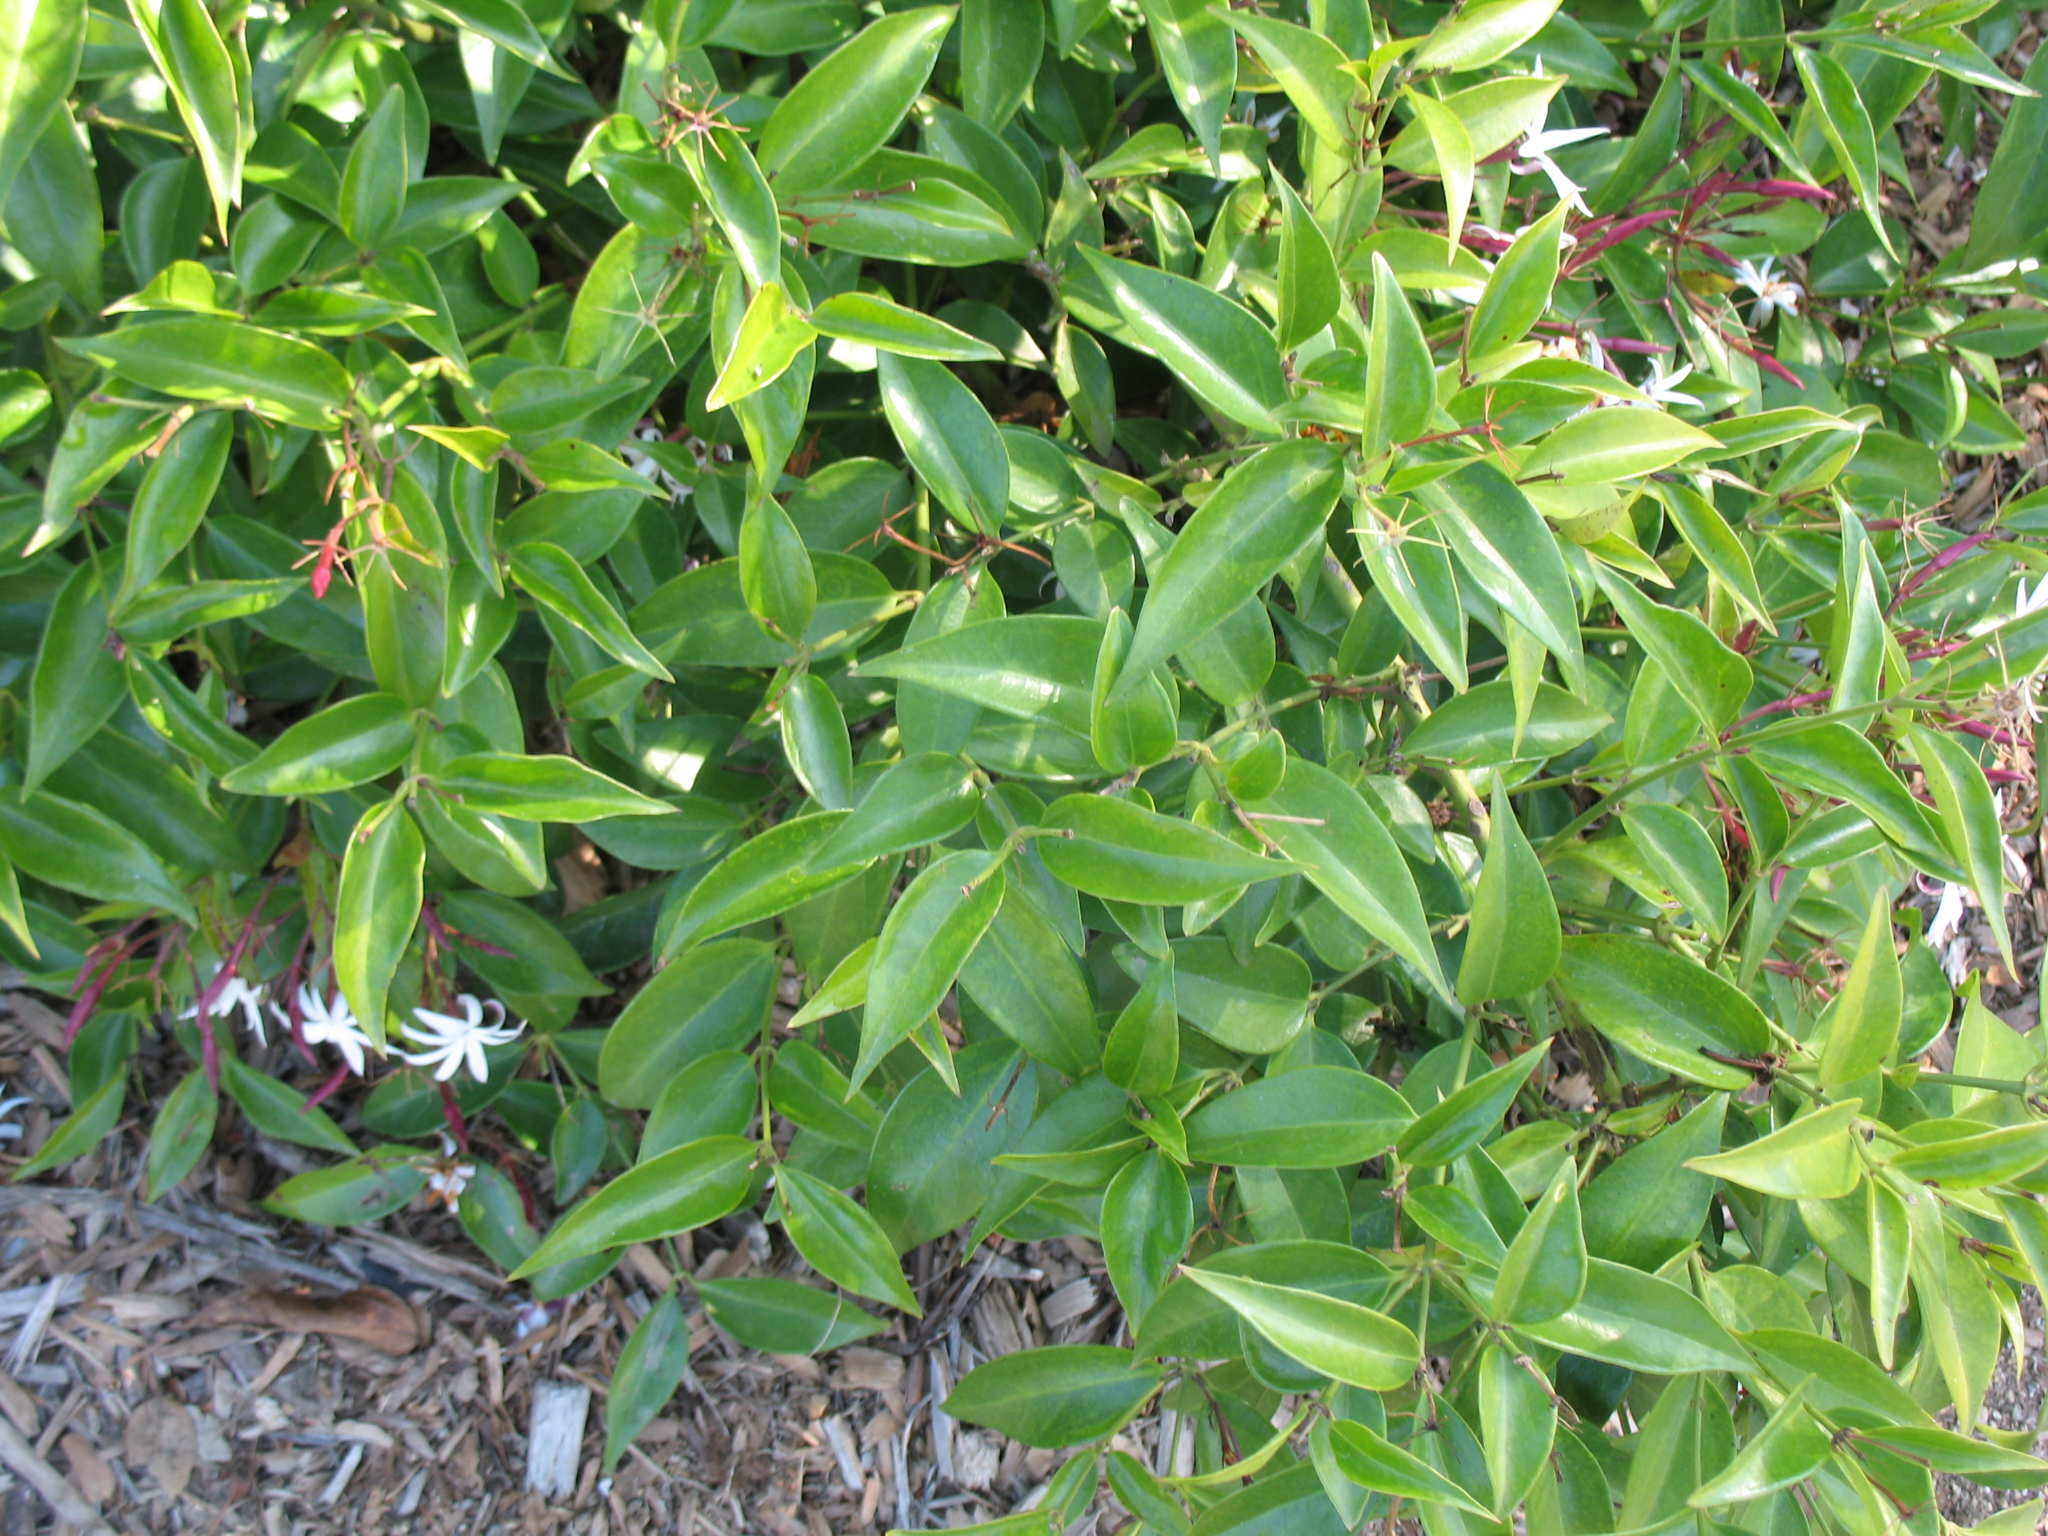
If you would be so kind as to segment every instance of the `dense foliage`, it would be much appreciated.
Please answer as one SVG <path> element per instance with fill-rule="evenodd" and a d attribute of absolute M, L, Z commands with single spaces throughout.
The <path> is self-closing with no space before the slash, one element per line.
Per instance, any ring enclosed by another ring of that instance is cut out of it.
<path fill-rule="evenodd" d="M 611 1387 L 614 1459 L 681 1378 L 693 1306 L 750 1347 L 815 1352 L 920 1315 L 899 1256 L 929 1242 L 949 1264 L 988 1238 L 1096 1237 L 1128 1323 L 1113 1341 L 1005 1355 L 964 1377 L 946 1411 L 1071 1457 L 1019 1531 L 1055 1529 L 1107 1484 L 1150 1533 L 1326 1532 L 1417 1512 L 1430 1535 L 1936 1530 L 1932 1471 L 2014 1488 L 2048 1481 L 2022 1436 L 1971 1433 L 2002 1341 L 2025 1348 L 2018 1287 L 2048 1274 L 2048 1056 L 1945 974 L 1908 888 L 1979 907 L 2010 974 L 2003 806 L 2030 772 L 2035 681 L 2048 656 L 2048 506 L 1999 460 L 2025 443 L 2002 399 L 2048 336 L 2048 57 L 2000 71 L 2030 20 L 2008 0 L 1915 0 L 1782 16 L 1776 0 L 1414 3 L 990 0 L 917 8 L 839 0 L 0 1 L 0 183 L 5 192 L 0 559 L 6 688 L 0 950 L 37 985 L 72 1000 L 71 1114 L 21 1172 L 57 1169 L 143 1113 L 148 1199 L 186 1180 L 230 1123 L 332 1157 L 271 1193 L 274 1211 L 341 1226 L 433 1199 L 543 1301 L 593 1285 L 623 1250 L 758 1209 L 796 1256 L 780 1275 L 704 1283 L 648 1314 Z M 1968 237 L 1930 252 L 1894 125 L 1910 116 L 1917 150 L 1988 168 Z M 1106 1441 L 1159 1393 L 1190 1448 L 1143 1464 Z M 187 1061 L 167 1102 L 133 1102 L 146 1041 Z M 1952 1073 L 1921 1059 L 1954 1021 Z"/>

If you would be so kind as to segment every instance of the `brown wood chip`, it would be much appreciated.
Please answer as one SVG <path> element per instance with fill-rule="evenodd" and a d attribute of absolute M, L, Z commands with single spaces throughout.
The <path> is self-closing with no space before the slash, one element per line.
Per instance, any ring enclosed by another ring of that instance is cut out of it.
<path fill-rule="evenodd" d="M 123 1455 L 129 1466 L 148 1470 L 169 1498 L 176 1499 L 183 1491 L 197 1464 L 197 1433 L 187 1408 L 167 1398 L 156 1397 L 145 1400 L 129 1417 L 125 1430 Z"/>
<path fill-rule="evenodd" d="M 211 1302 L 190 1320 L 195 1329 L 233 1324 L 276 1329 L 293 1333 L 318 1333 L 355 1340 L 390 1355 L 404 1355 L 426 1343 L 431 1335 L 431 1322 L 420 1309 L 381 1287 L 365 1286 L 338 1296 L 324 1297 L 297 1289 L 253 1288 Z"/>

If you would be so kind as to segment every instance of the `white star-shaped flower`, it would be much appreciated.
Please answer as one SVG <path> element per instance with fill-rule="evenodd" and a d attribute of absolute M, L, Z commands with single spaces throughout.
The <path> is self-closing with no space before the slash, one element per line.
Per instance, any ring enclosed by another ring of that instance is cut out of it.
<path fill-rule="evenodd" d="M 504 1006 L 495 999 L 481 1001 L 472 994 L 461 994 L 457 999 L 462 1015 L 442 1014 L 420 1006 L 412 1011 L 416 1024 L 405 1026 L 408 1038 L 427 1047 L 423 1051 L 398 1053 L 411 1065 L 434 1068 L 436 1081 L 447 1082 L 466 1064 L 472 1077 L 481 1083 L 489 1077 L 484 1047 L 511 1043 L 523 1032 L 523 1024 L 507 1024 Z"/>
<path fill-rule="evenodd" d="M 34 1103 L 31 1098 L 23 1096 L 7 1096 L 4 1087 L 0 1087 L 0 1140 L 18 1140 L 25 1134 L 22 1125 L 5 1120 L 14 1110 Z"/>
<path fill-rule="evenodd" d="M 1543 174 L 1550 182 L 1558 197 L 1582 214 L 1591 213 L 1582 197 L 1583 188 L 1573 181 L 1551 157 L 1552 152 L 1567 146 L 1605 135 L 1610 131 L 1606 127 L 1595 126 L 1586 128 L 1544 129 L 1527 134 L 1519 150 L 1520 158 L 1511 162 L 1511 169 L 1519 175 Z"/>
<path fill-rule="evenodd" d="M 1760 264 L 1746 259 L 1737 260 L 1733 269 L 1737 286 L 1748 290 L 1758 297 L 1751 310 L 1750 321 L 1752 326 L 1762 326 L 1778 308 L 1795 315 L 1804 292 L 1802 286 L 1775 272 L 1775 258 L 1765 257 Z"/>
<path fill-rule="evenodd" d="M 375 1046 L 352 1013 L 344 997 L 337 991 L 331 1000 L 325 1000 L 308 986 L 302 984 L 297 990 L 302 1037 L 309 1047 L 327 1044 L 338 1048 L 353 1075 L 363 1076 L 366 1066 L 366 1053 Z M 289 1015 L 273 1003 L 269 1010 L 282 1026 L 289 1028 Z"/>
<path fill-rule="evenodd" d="M 220 1017 L 237 1008 L 241 1009 L 245 1028 L 255 1036 L 259 1045 L 268 1046 L 262 1011 L 265 999 L 265 989 L 261 986 L 252 986 L 243 976 L 237 975 L 230 978 L 220 989 L 209 1008 L 211 1016 Z M 179 1014 L 179 1019 L 197 1019 L 199 1011 L 199 1001 L 196 997 L 193 1004 Z"/>
<path fill-rule="evenodd" d="M 2035 586 L 2030 594 L 2024 577 L 2018 583 L 2013 618 L 2022 618 L 2048 607 L 2048 576 L 2044 576 Z"/>
<path fill-rule="evenodd" d="M 1689 377 L 1693 370 L 1689 363 L 1668 375 L 1664 374 L 1661 357 L 1652 356 L 1650 363 L 1651 375 L 1640 387 L 1641 392 L 1649 397 L 1650 401 L 1663 405 L 1681 404 L 1699 407 L 1702 403 L 1698 398 L 1677 388 Z"/>
<path fill-rule="evenodd" d="M 458 1150 L 452 1138 L 442 1133 L 442 1156 L 428 1166 L 427 1189 L 431 1200 L 452 1212 L 457 1210 L 460 1197 L 477 1172 L 475 1164 L 458 1155 Z"/>

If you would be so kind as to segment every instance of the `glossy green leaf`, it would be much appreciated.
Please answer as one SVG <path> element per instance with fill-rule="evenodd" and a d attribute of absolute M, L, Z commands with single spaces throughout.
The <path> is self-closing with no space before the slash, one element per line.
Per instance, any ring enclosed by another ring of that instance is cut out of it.
<path fill-rule="evenodd" d="M 1363 447 L 1367 460 L 1376 460 L 1390 449 L 1424 434 L 1434 410 L 1436 387 L 1435 369 L 1427 338 L 1387 259 L 1375 252 L 1372 263 L 1372 321 L 1367 373 Z"/>
<path fill-rule="evenodd" d="M 1127 1420 L 1158 1388 L 1161 1372 L 1125 1350 L 1096 1345 L 1066 1345 L 1023 1350 L 990 1360 L 964 1376 L 942 1406 L 954 1418 L 991 1428 L 1028 1445 L 1054 1447 L 1083 1443 L 1107 1435 Z"/>
<path fill-rule="evenodd" d="M 383 1040 L 386 997 L 421 910 L 424 846 L 414 819 L 396 798 L 368 814 L 350 837 L 337 888 L 333 966 L 335 979 L 354 1014 L 374 1042 Z"/>
<path fill-rule="evenodd" d="M 674 1395 L 688 1369 L 690 1335 L 676 1295 L 661 1296 L 636 1325 L 613 1371 L 607 1405 L 604 1468 L 614 1469 L 630 1445 Z"/>
<path fill-rule="evenodd" d="M 784 1204 L 784 1224 L 793 1245 L 821 1275 L 853 1293 L 893 1305 L 917 1317 L 923 1312 L 907 1284 L 894 1249 L 867 1211 L 829 1184 L 787 1165 L 777 1172 L 777 1186 Z"/>
<path fill-rule="evenodd" d="M 1400 1095 L 1376 1078 L 1344 1067 L 1312 1066 L 1269 1076 L 1209 1101 L 1187 1119 L 1188 1155 L 1198 1162 L 1288 1168 L 1327 1168 L 1357 1164 L 1384 1153 L 1413 1121 L 1414 1115 Z"/>
<path fill-rule="evenodd" d="M 859 1058 L 850 1076 L 858 1087 L 884 1057 L 930 1018 L 993 920 L 1004 898 L 1005 884 L 991 854 L 973 849 L 950 853 L 930 863 L 907 888 L 883 926 L 869 973 Z"/>
<path fill-rule="evenodd" d="M 1977 760 L 1955 737 L 1915 724 L 1905 728 L 1940 814 L 1948 845 L 1963 867 L 2008 969 L 2016 971 L 2005 913 L 2003 836 L 1996 800 Z"/>
<path fill-rule="evenodd" d="M 1322 1375 L 1372 1391 L 1390 1391 L 1407 1383 L 1419 1363 L 1420 1347 L 1413 1333 L 1399 1322 L 1366 1306 L 1313 1292 L 1200 1269 L 1188 1269 L 1184 1276 L 1231 1307 L 1256 1331 L 1284 1353 Z"/>
<path fill-rule="evenodd" d="M 1546 1058 L 1549 1042 L 1545 1040 L 1494 1070 L 1469 1082 L 1426 1110 L 1403 1131 L 1395 1146 L 1402 1161 L 1416 1167 L 1430 1167 L 1447 1163 L 1469 1151 L 1494 1130 L 1530 1075 Z"/>
<path fill-rule="evenodd" d="M 1088 894 L 1128 902 L 1178 904 L 1216 897 L 1286 872 L 1287 866 L 1245 850 L 1233 841 L 1185 821 L 1167 817 L 1123 799 L 1077 794 L 1054 801 L 1041 824 L 1048 835 L 1038 839 L 1037 850 L 1055 877 Z"/>
<path fill-rule="evenodd" d="M 992 536 L 998 533 L 1010 496 L 1009 462 L 992 418 L 970 390 L 942 364 L 919 357 L 887 353 L 880 363 L 882 401 L 889 423 L 911 464 L 947 511 L 973 530 Z"/>
<path fill-rule="evenodd" d="M 1101 284 L 1125 328 L 1122 339 L 1156 356 L 1208 408 L 1230 420 L 1270 428 L 1274 425 L 1272 414 L 1287 398 L 1274 337 L 1248 311 L 1188 278 L 1105 256 L 1087 246 L 1079 250 L 1094 278 Z M 1228 49 L 1231 35 L 1215 22 Z"/>
<path fill-rule="evenodd" d="M 1538 1198 L 1502 1261 L 1494 1293 L 1494 1316 L 1500 1321 L 1517 1326 L 1546 1321 L 1571 1309 L 1585 1292 L 1589 1253 L 1582 1229 L 1576 1165 L 1567 1158 L 1547 1190 Z"/>
<path fill-rule="evenodd" d="M 490 752 L 476 752 L 453 759 L 433 774 L 433 792 L 448 796 L 467 809 L 524 820 L 580 822 L 625 815 L 658 816 L 672 814 L 671 808 L 565 756 Z"/>
<path fill-rule="evenodd" d="M 744 1200 L 751 1186 L 751 1169 L 759 1150 L 755 1144 L 740 1137 L 711 1137 L 682 1146 L 631 1169 L 568 1212 L 513 1275 L 519 1279 L 581 1255 L 687 1232 L 730 1213 Z"/>
<path fill-rule="evenodd" d="M 119 706 L 124 692 L 122 669 L 109 632 L 107 600 L 100 562 L 88 560 L 69 571 L 49 605 L 48 616 L 28 684 L 30 708 L 24 786 L 33 791 L 100 730 Z"/>
<path fill-rule="evenodd" d="M 1826 1091 L 1839 1092 L 1876 1071 L 1893 1052 L 1898 1040 L 1904 1005 L 1903 983 L 1892 939 L 1892 916 L 1888 898 L 1881 893 L 1874 899 L 1855 959 L 1830 1011 L 1832 1020 L 1821 1056 L 1819 1081 Z"/>
<path fill-rule="evenodd" d="M 256 327 L 209 317 L 194 317 L 133 324 L 97 336 L 66 339 L 66 348 L 103 365 L 124 379 L 180 398 L 242 405 L 293 426 L 317 428 L 330 426 L 352 392 L 350 378 L 336 360 L 308 342 Z"/>
<path fill-rule="evenodd" d="M 1624 811 L 1623 821 L 1630 842 L 1672 894 L 1708 935 L 1717 939 L 1726 931 L 1729 904 L 1727 879 L 1719 853 L 1698 821 L 1679 807 L 1646 802 Z"/>
<path fill-rule="evenodd" d="M 1504 785 L 1498 785 L 1494 795 L 1487 854 L 1472 901 L 1471 919 L 1458 976 L 1458 998 L 1469 1007 L 1492 998 L 1520 996 L 1540 988 L 1556 968 L 1561 946 L 1555 904 L 1543 868 L 1514 816 Z"/>
<path fill-rule="evenodd" d="M 1689 1162 L 1686 1166 L 1742 1186 L 1785 1199 L 1833 1199 L 1852 1193 L 1861 1181 L 1864 1171 L 1854 1127 L 1861 1105 L 1852 1099 L 1799 1117 L 1780 1129 L 1735 1149 Z"/>
<path fill-rule="evenodd" d="M 696 1288 L 711 1319 L 745 1347 L 780 1354 L 810 1354 L 827 1352 L 884 1330 L 884 1321 L 823 1289 L 778 1279 L 745 1278 L 720 1281 L 698 1281 Z"/>
<path fill-rule="evenodd" d="M 829 183 L 892 139 L 930 73 L 955 15 L 954 8 L 935 6 L 884 16 L 811 69 L 782 99 L 763 128 L 760 140 L 760 162 L 782 197 Z"/>
<path fill-rule="evenodd" d="M 411 754 L 417 734 L 412 715 L 400 701 L 386 693 L 371 693 L 338 703 L 288 728 L 256 757 L 224 776 L 223 787 L 235 793 L 298 796 L 330 793 L 378 778 L 398 767 Z"/>
<path fill-rule="evenodd" d="M 1754 1072 L 1740 1064 L 1772 1048 L 1765 1015 L 1752 1000 L 1724 978 L 1663 947 L 1633 936 L 1587 934 L 1565 939 L 1555 978 L 1566 1004 L 1598 1030 L 1643 1059 L 1706 1086 L 1738 1091 L 1750 1085 Z"/>

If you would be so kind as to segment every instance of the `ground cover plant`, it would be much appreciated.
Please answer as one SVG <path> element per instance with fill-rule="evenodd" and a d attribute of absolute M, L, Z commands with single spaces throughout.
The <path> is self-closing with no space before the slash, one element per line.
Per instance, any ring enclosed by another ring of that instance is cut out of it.
<path fill-rule="evenodd" d="M 1206 5 L 1198 1 L 398 0 L 337 5 L 0 0 L 0 320 L 11 352 L 0 380 L 0 953 L 70 1009 L 72 1111 L 18 1172 L 56 1171 L 139 1117 L 154 1200 L 234 1134 L 298 1143 L 322 1161 L 268 1192 L 275 1212 L 340 1227 L 433 1201 L 542 1303 L 596 1284 L 624 1250 L 755 1211 L 793 1262 L 782 1276 L 702 1282 L 647 1314 L 610 1387 L 613 1460 L 682 1379 L 695 1307 L 746 1347 L 805 1354 L 921 1323 L 902 1254 L 1075 1233 L 1099 1241 L 1124 1321 L 1105 1341 L 1004 1354 L 960 1379 L 944 1411 L 1067 1458 L 1017 1532 L 1061 1530 L 1107 1490 L 1148 1533 L 1325 1532 L 1416 1518 L 1430 1535 L 1937 1530 L 1936 1472 L 2012 1489 L 2048 1482 L 2027 1434 L 1977 1430 L 2001 1344 L 2025 1350 L 2020 1288 L 2048 1276 L 2048 1056 L 1991 1011 L 1955 935 L 1974 910 L 2007 982 L 2033 980 L 2005 915 L 2048 637 L 2048 499 L 2019 467 L 2018 399 L 2048 342 L 2048 65 L 2014 0 L 1791 8 L 1761 0 Z M 1916 203 L 1902 121 L 1976 201 L 1953 240 Z M 1159 1405 L 1185 1441 L 1148 1465 L 1110 1440 Z M 142 1063 L 180 1064 L 153 1103 Z"/>

